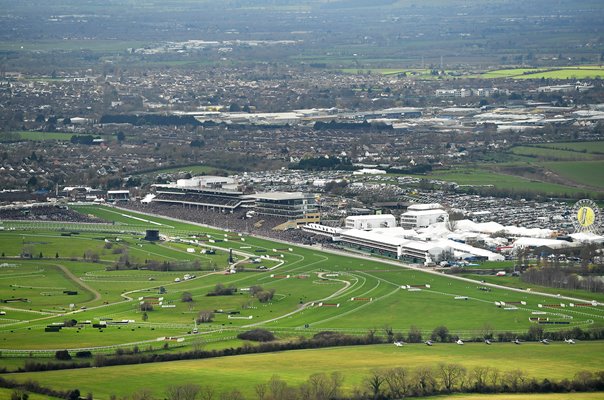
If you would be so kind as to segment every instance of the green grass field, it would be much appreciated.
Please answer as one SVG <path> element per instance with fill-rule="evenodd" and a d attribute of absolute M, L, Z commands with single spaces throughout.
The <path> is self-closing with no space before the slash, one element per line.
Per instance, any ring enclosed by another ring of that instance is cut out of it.
<path fill-rule="evenodd" d="M 564 67 L 542 68 L 523 68 L 503 69 L 491 71 L 482 74 L 476 75 L 476 77 L 490 79 L 504 78 L 523 79 L 560 79 L 564 80 L 569 79 L 594 79 L 604 77 L 604 68 L 601 66 L 577 66 L 575 67 Z"/>
<path fill-rule="evenodd" d="M 557 162 L 543 163 L 542 165 L 549 170 L 553 171 L 559 175 L 578 183 L 604 190 L 604 161 L 590 161 L 576 162 L 571 161 L 567 162 Z"/>
<path fill-rule="evenodd" d="M 455 182 L 459 185 L 492 187 L 514 191 L 541 193 L 550 196 L 558 197 L 561 196 L 572 196 L 578 193 L 586 193 L 585 189 L 553 183 L 539 181 L 509 174 L 505 174 L 488 170 L 492 165 L 486 164 L 482 166 L 453 168 L 449 170 L 437 170 L 428 175 L 418 175 L 415 177 L 441 180 L 451 182 Z"/>
<path fill-rule="evenodd" d="M 529 378 L 561 380 L 565 378 L 572 379 L 576 370 L 599 371 L 602 367 L 601 359 L 593 356 L 604 351 L 604 342 L 583 342 L 572 347 L 563 343 L 554 343 L 548 346 L 526 343 L 519 346 L 508 343 L 495 343 L 490 346 L 479 343 L 467 343 L 463 346 L 451 344 L 440 344 L 430 347 L 420 344 L 405 345 L 401 348 L 390 345 L 380 345 L 291 351 L 284 353 L 257 354 L 201 360 L 109 367 L 102 367 L 102 373 L 92 373 L 90 369 L 18 374 L 11 377 L 20 381 L 34 379 L 43 385 L 63 389 L 72 389 L 76 381 L 81 393 L 93 392 L 95 399 L 108 399 L 111 394 L 117 393 L 124 394 L 147 388 L 157 395 L 162 395 L 168 386 L 189 383 L 206 384 L 211 382 L 218 393 L 237 388 L 245 395 L 254 396 L 255 384 L 267 382 L 275 373 L 291 385 L 299 385 L 314 373 L 340 371 L 344 377 L 344 391 L 349 394 L 356 387 L 362 387 L 366 376 L 373 370 L 403 366 L 413 369 L 423 366 L 433 367 L 440 362 L 460 363 L 468 369 L 480 366 L 492 366 L 504 371 L 519 369 Z"/>
<path fill-rule="evenodd" d="M 591 160 L 597 157 L 594 154 L 571 151 L 561 150 L 554 148 L 547 148 L 528 146 L 518 146 L 512 148 L 511 152 L 516 155 L 532 157 L 545 160 L 565 161 L 580 160 Z"/>
<path fill-rule="evenodd" d="M 16 132 L 0 133 L 0 141 L 5 140 L 17 140 L 40 141 L 70 141 L 73 135 L 78 135 L 80 134 L 61 132 L 47 132 L 25 131 L 18 131 Z M 114 140 L 112 136 L 103 135 L 102 137 L 105 141 L 109 141 Z"/>
<path fill-rule="evenodd" d="M 604 141 L 593 141 L 589 142 L 567 142 L 549 143 L 539 144 L 538 147 L 544 147 L 556 149 L 569 151 L 591 153 L 600 154 L 604 154 Z"/>

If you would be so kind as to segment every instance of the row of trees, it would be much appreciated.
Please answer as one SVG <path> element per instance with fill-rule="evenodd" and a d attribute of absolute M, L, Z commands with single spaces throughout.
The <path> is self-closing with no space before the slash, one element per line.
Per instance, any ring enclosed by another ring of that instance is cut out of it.
<path fill-rule="evenodd" d="M 397 367 L 372 371 L 349 395 L 345 395 L 343 388 L 345 377 L 339 372 L 311 374 L 306 381 L 297 386 L 292 385 L 275 374 L 267 382 L 254 385 L 254 395 L 247 397 L 238 389 L 227 390 L 220 392 L 214 387 L 209 385 L 186 384 L 170 386 L 162 397 L 157 397 L 147 389 L 141 389 L 129 397 L 110 396 L 112 400 L 154 400 L 158 399 L 175 400 L 243 400 L 247 399 L 268 400 L 385 400 L 403 399 L 410 396 L 421 397 L 440 394 L 463 393 L 540 393 L 598 391 L 604 389 L 604 371 L 593 372 L 584 370 L 576 373 L 572 380 L 553 381 L 548 379 L 539 380 L 528 377 L 524 371 L 518 370 L 501 371 L 496 368 L 479 366 L 469 370 L 460 364 L 452 363 L 441 363 L 434 367 L 424 366 L 413 369 L 406 367 Z"/>
<path fill-rule="evenodd" d="M 582 276 L 575 273 L 568 272 L 565 268 L 554 266 L 551 267 L 539 268 L 532 267 L 526 270 L 521 276 L 522 281 L 533 284 L 551 287 L 569 289 L 573 290 L 580 289 L 592 292 L 604 292 L 604 283 L 600 276 L 592 275 Z"/>

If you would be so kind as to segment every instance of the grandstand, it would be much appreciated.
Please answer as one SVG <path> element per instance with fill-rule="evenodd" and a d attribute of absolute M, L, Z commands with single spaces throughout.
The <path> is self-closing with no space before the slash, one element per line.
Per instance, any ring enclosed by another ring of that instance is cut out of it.
<path fill-rule="evenodd" d="M 238 190 L 236 182 L 230 178 L 218 177 L 199 177 L 197 178 L 178 180 L 177 183 L 153 185 L 155 194 L 151 201 L 156 203 L 179 204 L 184 206 L 198 209 L 202 211 L 227 212 L 232 212 L 237 209 L 245 207 L 253 207 L 254 200 L 245 196 L 242 191 Z"/>
<path fill-rule="evenodd" d="M 255 210 L 258 215 L 263 215 L 286 218 L 289 221 L 296 221 L 297 224 L 303 224 L 315 222 L 319 222 L 320 216 L 314 195 L 300 192 L 268 192 L 264 193 L 257 193 L 248 197 L 255 199 Z"/>

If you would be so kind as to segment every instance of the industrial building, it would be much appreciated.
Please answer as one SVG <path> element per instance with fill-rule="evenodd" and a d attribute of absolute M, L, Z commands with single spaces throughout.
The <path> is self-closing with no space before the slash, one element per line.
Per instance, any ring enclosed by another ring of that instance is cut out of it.
<path fill-rule="evenodd" d="M 431 203 L 429 204 L 418 204 L 410 205 L 405 213 L 401 214 L 400 221 L 400 226 L 406 229 L 426 228 L 427 227 L 438 222 L 448 222 L 448 214 L 439 203 Z"/>
<path fill-rule="evenodd" d="M 377 228 L 391 228 L 396 227 L 396 219 L 393 215 L 389 214 L 385 214 L 381 215 L 364 215 L 350 216 L 345 219 L 345 227 L 349 229 L 358 229 L 367 230 Z"/>

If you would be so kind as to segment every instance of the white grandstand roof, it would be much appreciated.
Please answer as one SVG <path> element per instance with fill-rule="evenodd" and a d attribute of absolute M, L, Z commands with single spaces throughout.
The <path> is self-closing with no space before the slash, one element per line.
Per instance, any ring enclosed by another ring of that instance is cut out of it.
<path fill-rule="evenodd" d="M 250 197 L 261 200 L 272 200 L 276 201 L 283 200 L 295 200 L 312 198 L 313 196 L 311 194 L 307 194 L 302 192 L 267 192 L 263 193 L 259 193 L 251 195 Z"/>
<path fill-rule="evenodd" d="M 431 210 L 442 209 L 443 208 L 441 204 L 437 203 L 429 203 L 427 204 L 413 204 L 408 207 L 409 212 L 410 211 L 416 211 Z"/>

